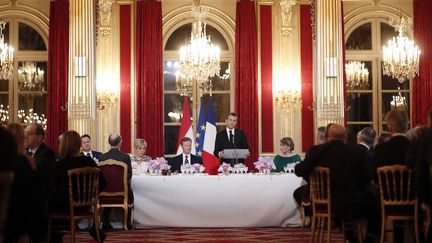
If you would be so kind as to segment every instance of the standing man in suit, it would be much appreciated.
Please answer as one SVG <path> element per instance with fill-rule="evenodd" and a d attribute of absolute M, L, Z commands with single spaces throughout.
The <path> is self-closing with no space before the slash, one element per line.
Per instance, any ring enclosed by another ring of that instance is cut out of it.
<path fill-rule="evenodd" d="M 110 144 L 111 148 L 109 151 L 99 156 L 99 161 L 103 161 L 111 159 L 121 162 L 125 163 L 127 166 L 127 174 L 128 178 L 127 182 L 128 186 L 128 204 L 134 203 L 134 197 L 133 192 L 131 187 L 132 169 L 130 157 L 129 155 L 120 151 L 120 149 L 122 142 L 122 137 L 118 133 L 114 133 L 109 135 L 108 143 Z M 109 222 L 110 208 L 104 208 L 103 217 L 103 221 L 102 229 L 112 229 L 113 227 Z M 131 210 L 128 210 L 128 224 L 130 224 Z M 107 182 L 109 180 L 122 179 L 124 178 L 106 178 Z M 130 229 L 134 228 L 130 225 L 127 226 Z"/>
<path fill-rule="evenodd" d="M 221 163 L 225 162 L 226 163 L 230 163 L 232 167 L 236 163 L 235 159 L 224 159 L 224 154 L 223 149 L 250 149 L 248 144 L 247 139 L 245 132 L 237 128 L 236 129 L 237 122 L 237 118 L 238 120 L 237 114 L 232 112 L 228 116 L 226 120 L 227 125 L 226 129 L 218 133 L 216 136 L 214 155 L 221 159 Z M 244 163 L 244 159 L 238 159 L 237 162 L 240 163 Z"/>
<path fill-rule="evenodd" d="M 181 166 L 187 164 L 196 164 L 194 163 L 202 164 L 202 159 L 199 157 L 192 154 L 191 155 L 192 145 L 192 140 L 188 137 L 183 137 L 181 140 L 181 145 L 183 152 L 183 153 L 177 156 L 172 158 L 169 162 L 171 172 L 181 172 Z"/>
<path fill-rule="evenodd" d="M 34 232 L 30 232 L 30 236 L 34 242 L 44 241 L 47 235 L 48 211 L 48 205 L 51 193 L 55 190 L 55 162 L 56 160 L 54 151 L 43 142 L 45 137 L 45 132 L 43 128 L 40 124 L 29 124 L 25 129 L 25 141 L 27 153 L 33 157 L 36 163 L 36 178 L 38 191 L 41 195 L 36 199 L 35 206 L 37 209 L 36 214 L 37 222 L 34 222 Z"/>
<path fill-rule="evenodd" d="M 100 161 L 99 160 L 99 156 L 103 154 L 100 152 L 91 150 L 91 137 L 87 134 L 81 135 L 82 151 L 81 155 L 86 156 L 91 158 L 96 162 Z"/>

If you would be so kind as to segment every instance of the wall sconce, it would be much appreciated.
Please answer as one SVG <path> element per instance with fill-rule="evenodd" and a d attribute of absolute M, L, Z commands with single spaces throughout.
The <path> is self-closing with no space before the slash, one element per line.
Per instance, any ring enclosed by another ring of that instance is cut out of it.
<path fill-rule="evenodd" d="M 87 76 L 87 70 L 86 66 L 87 62 L 86 61 L 86 57 L 75 57 L 75 77 L 83 77 Z"/>
<path fill-rule="evenodd" d="M 116 93 L 114 92 L 102 91 L 104 92 L 97 92 L 97 107 L 99 110 L 103 110 L 110 107 L 118 102 L 118 98 Z"/>
<path fill-rule="evenodd" d="M 292 109 L 301 107 L 301 95 L 300 91 L 294 90 L 280 90 L 282 91 L 278 91 L 275 97 L 276 108 L 282 112 L 288 112 Z"/>
<path fill-rule="evenodd" d="M 118 97 L 119 97 L 118 93 L 119 93 L 118 83 L 111 80 L 107 76 L 104 78 L 96 80 L 96 85 L 97 89 L 96 96 L 96 104 L 98 109 L 101 110 L 107 109 L 114 105 L 118 103 L 119 99 Z M 100 81 L 105 79 L 105 82 Z"/>

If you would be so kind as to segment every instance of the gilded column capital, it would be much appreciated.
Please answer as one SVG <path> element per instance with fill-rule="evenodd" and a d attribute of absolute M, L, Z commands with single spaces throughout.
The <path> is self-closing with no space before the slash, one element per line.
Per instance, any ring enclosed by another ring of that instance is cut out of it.
<path fill-rule="evenodd" d="M 98 3 L 98 21 L 98 33 L 100 33 L 103 38 L 105 38 L 110 35 L 111 27 L 111 17 L 112 5 L 114 1 L 115 0 L 99 0 Z"/>
<path fill-rule="evenodd" d="M 282 36 L 290 37 L 293 27 L 292 29 L 292 15 L 293 7 L 296 3 L 296 0 L 284 0 L 280 2 L 281 15 L 282 19 L 282 25 L 281 30 Z"/>

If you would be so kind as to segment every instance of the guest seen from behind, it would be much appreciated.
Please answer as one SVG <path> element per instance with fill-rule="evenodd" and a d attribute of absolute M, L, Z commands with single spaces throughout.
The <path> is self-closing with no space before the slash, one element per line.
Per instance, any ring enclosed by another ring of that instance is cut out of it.
<path fill-rule="evenodd" d="M 50 212 L 69 212 L 70 208 L 69 201 L 69 182 L 68 171 L 73 169 L 89 167 L 97 167 L 97 165 L 93 159 L 87 156 L 83 156 L 80 154 L 81 144 L 81 136 L 75 131 L 71 130 L 64 133 L 60 145 L 59 152 L 62 158 L 56 165 L 55 170 L 55 182 L 56 188 L 50 203 Z M 103 190 L 106 186 L 106 181 L 102 174 L 99 178 L 99 191 Z M 53 242 L 61 241 L 62 235 L 53 235 Z M 76 210 L 80 212 L 85 212 L 91 209 L 87 207 L 82 207 Z M 91 236 L 96 239 L 94 228 L 90 232 Z M 100 231 L 102 240 L 105 238 L 104 233 Z"/>
<path fill-rule="evenodd" d="M 127 179 L 128 189 L 128 204 L 132 204 L 134 201 L 134 197 L 133 192 L 131 187 L 132 169 L 130 157 L 129 155 L 120 151 L 122 143 L 122 137 L 118 133 L 114 133 L 109 136 L 108 142 L 111 147 L 109 151 L 99 156 L 99 160 L 100 162 L 111 159 L 121 162 L 125 163 L 127 166 L 127 173 L 128 181 Z M 103 213 L 103 218 L 102 223 L 103 221 L 102 229 L 112 229 L 113 227 L 109 221 L 110 212 L 111 212 L 110 208 L 104 208 Z M 129 209 L 127 218 L 128 218 L 127 222 L 131 222 L 131 212 Z M 122 178 L 107 178 L 107 180 L 113 180 L 117 179 L 122 180 Z M 133 228 L 132 225 L 128 225 L 129 230 Z"/>
<path fill-rule="evenodd" d="M 181 140 L 180 144 L 183 151 L 181 154 L 174 157 L 168 162 L 171 167 L 171 169 L 170 167 L 171 172 L 177 172 L 177 173 L 181 171 L 181 166 L 187 164 L 194 164 L 199 163 L 197 164 L 202 164 L 202 159 L 199 157 L 192 154 L 191 155 L 192 145 L 192 140 L 188 137 L 183 137 Z"/>
<path fill-rule="evenodd" d="M 284 171 L 284 167 L 285 167 L 289 164 L 293 164 L 297 162 L 301 162 L 301 158 L 298 154 L 293 152 L 294 148 L 294 143 L 292 138 L 288 137 L 285 137 L 280 140 L 280 149 L 281 153 L 280 154 L 275 156 L 274 161 L 276 168 L 276 169 L 272 171 L 276 172 L 280 172 Z"/>

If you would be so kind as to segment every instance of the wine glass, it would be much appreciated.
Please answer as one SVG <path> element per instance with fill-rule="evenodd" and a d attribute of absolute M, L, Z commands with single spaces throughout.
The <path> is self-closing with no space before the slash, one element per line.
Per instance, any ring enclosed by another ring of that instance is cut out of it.
<path fill-rule="evenodd" d="M 285 174 L 286 174 L 288 170 L 288 166 L 284 166 L 283 171 L 284 169 Z"/>

